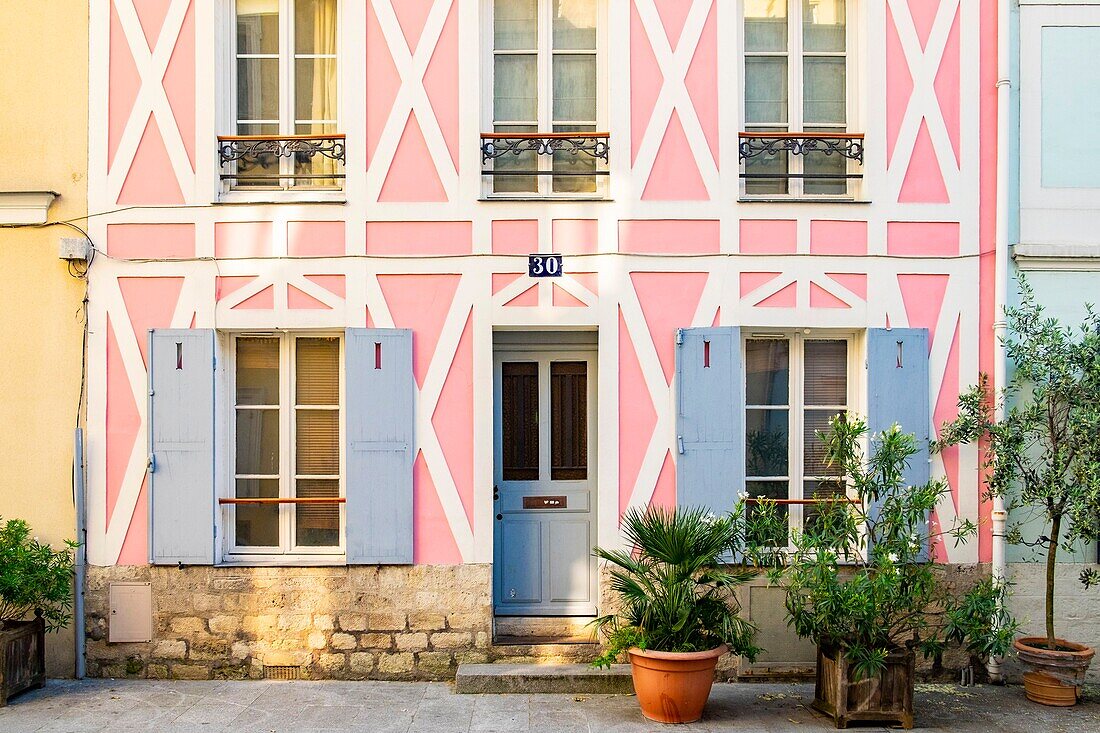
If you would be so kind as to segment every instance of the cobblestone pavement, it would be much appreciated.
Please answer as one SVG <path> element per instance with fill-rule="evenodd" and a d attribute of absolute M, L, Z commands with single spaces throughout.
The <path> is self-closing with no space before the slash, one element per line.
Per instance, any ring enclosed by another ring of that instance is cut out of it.
<path fill-rule="evenodd" d="M 217 682 L 89 680 L 85 681 L 50 681 L 44 689 L 21 695 L 0 711 L 0 733 L 58 733 L 104 731 L 153 731 L 171 733 L 309 733 L 324 731 L 361 731 L 369 733 L 466 733 L 474 731 L 592 733 L 636 733 L 674 730 L 785 733 L 832 730 L 830 723 L 808 708 L 813 686 L 802 684 L 716 684 L 702 722 L 673 729 L 644 721 L 632 696 L 508 695 L 455 695 L 451 685 L 438 683 L 332 682 Z M 948 684 L 918 685 L 916 700 L 919 729 L 967 732 L 1088 733 L 1100 730 L 1100 686 L 1086 689 L 1086 699 L 1074 709 L 1046 708 L 1026 702 L 1020 688 L 983 687 L 961 688 Z M 856 730 L 883 731 L 871 725 Z"/>

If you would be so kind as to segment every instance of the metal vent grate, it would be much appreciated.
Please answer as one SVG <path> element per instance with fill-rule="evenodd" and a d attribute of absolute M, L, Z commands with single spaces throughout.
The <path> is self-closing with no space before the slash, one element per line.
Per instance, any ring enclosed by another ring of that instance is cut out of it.
<path fill-rule="evenodd" d="M 294 665 L 264 665 L 264 679 L 287 680 L 296 680 L 300 678 L 301 667 Z"/>

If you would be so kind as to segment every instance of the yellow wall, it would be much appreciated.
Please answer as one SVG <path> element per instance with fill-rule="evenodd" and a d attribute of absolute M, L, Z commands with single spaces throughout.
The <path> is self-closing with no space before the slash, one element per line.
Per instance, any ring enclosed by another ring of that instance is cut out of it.
<path fill-rule="evenodd" d="M 55 226 L 41 229 L 0 229 L 0 516 L 26 518 L 39 538 L 58 546 L 75 535 L 71 482 L 72 438 L 76 418 L 81 366 L 83 281 L 72 278 L 57 254 L 60 237 L 80 236 L 68 227 Z M 0 191 L 52 190 L 61 194 L 49 211 L 50 220 L 68 219 L 86 214 L 88 4 L 69 0 L 8 0 L 0 3 L 0 145 L 7 151 L 0 169 Z M 73 640 L 71 627 L 50 637 L 47 645 L 49 673 L 55 676 L 73 675 Z"/>

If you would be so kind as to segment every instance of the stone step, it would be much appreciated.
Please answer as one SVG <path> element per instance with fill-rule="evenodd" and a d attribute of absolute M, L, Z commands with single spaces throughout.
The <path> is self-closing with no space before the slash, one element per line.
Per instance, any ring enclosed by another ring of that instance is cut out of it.
<path fill-rule="evenodd" d="M 494 643 L 499 645 L 520 644 L 557 644 L 596 643 L 596 630 L 590 625 L 592 617 L 498 617 L 494 618 Z"/>
<path fill-rule="evenodd" d="M 608 669 L 596 668 L 586 664 L 496 664 L 459 664 L 456 677 L 456 692 L 469 694 L 500 693 L 522 694 L 545 693 L 572 694 L 633 694 L 633 684 L 629 664 L 615 664 Z"/>

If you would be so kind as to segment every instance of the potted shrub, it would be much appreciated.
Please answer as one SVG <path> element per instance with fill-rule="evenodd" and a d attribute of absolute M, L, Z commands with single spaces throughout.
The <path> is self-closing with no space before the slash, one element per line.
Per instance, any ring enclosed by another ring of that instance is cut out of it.
<path fill-rule="evenodd" d="M 45 633 L 63 628 L 70 619 L 73 595 L 74 543 L 67 542 L 64 550 L 56 551 L 31 536 L 29 526 L 22 520 L 14 519 L 0 525 L 0 706 L 5 705 L 9 697 L 24 690 L 42 686 L 45 681 L 45 660 L 44 655 Z"/>
<path fill-rule="evenodd" d="M 1038 548 L 1045 554 L 1045 636 L 1019 638 L 1014 645 L 1020 659 L 1032 670 L 1024 675 L 1026 697 L 1048 705 L 1074 705 L 1095 650 L 1058 637 L 1055 626 L 1055 575 L 1059 550 L 1071 551 L 1076 543 L 1100 540 L 1100 316 L 1089 306 L 1085 320 L 1077 331 L 1045 317 L 1029 286 L 1024 281 L 1020 306 L 1005 309 L 1008 332 L 1003 341 L 1014 374 L 999 394 L 993 394 L 984 375 L 976 386 L 959 397 L 959 418 L 944 427 L 940 446 L 984 441 L 988 492 L 1006 498 L 1011 513 L 1026 520 L 1040 517 L 1043 529 L 1035 540 L 1024 540 L 1027 523 L 1015 519 L 1007 534 L 1010 541 Z M 1096 570 L 1085 570 L 1080 579 L 1087 586 L 1100 581 Z M 994 404 L 997 400 L 1005 408 L 1001 420 L 995 419 Z"/>
<path fill-rule="evenodd" d="M 771 579 L 785 587 L 789 622 L 799 636 L 812 639 L 818 646 L 814 708 L 831 716 L 839 729 L 852 721 L 893 721 L 912 728 L 915 654 L 931 656 L 942 651 L 947 643 L 960 643 L 975 657 L 1003 653 L 1011 644 L 1015 626 L 1001 611 L 1004 588 L 987 579 L 956 596 L 942 580 L 942 574 L 927 558 L 933 542 L 939 538 L 961 540 L 976 533 L 974 523 L 962 522 L 946 529 L 930 529 L 929 513 L 950 490 L 945 481 L 935 480 L 921 486 L 909 486 L 904 478 L 906 466 L 917 451 L 915 436 L 903 433 L 897 425 L 871 438 L 869 456 L 862 450 L 868 428 L 862 418 L 836 416 L 825 439 L 827 464 L 837 477 L 837 496 L 814 506 L 802 532 L 790 532 L 790 546 L 761 551 L 769 539 L 787 537 L 787 519 L 773 500 L 755 499 L 747 528 L 752 559 L 769 568 Z"/>
<path fill-rule="evenodd" d="M 622 528 L 631 552 L 596 548 L 596 555 L 610 564 L 610 589 L 616 594 L 620 612 L 600 617 L 594 622 L 606 639 L 606 651 L 593 664 L 607 667 L 624 652 L 628 653 L 635 689 L 643 716 L 661 723 L 689 723 L 699 719 L 710 692 L 718 659 L 727 652 L 752 658 L 759 652 L 753 645 L 754 627 L 739 616 L 740 608 L 734 594 L 735 588 L 756 574 L 740 566 L 723 567 L 722 559 L 736 550 L 736 516 L 716 516 L 701 508 L 668 510 L 653 507 L 647 511 L 631 510 L 623 517 Z"/>

